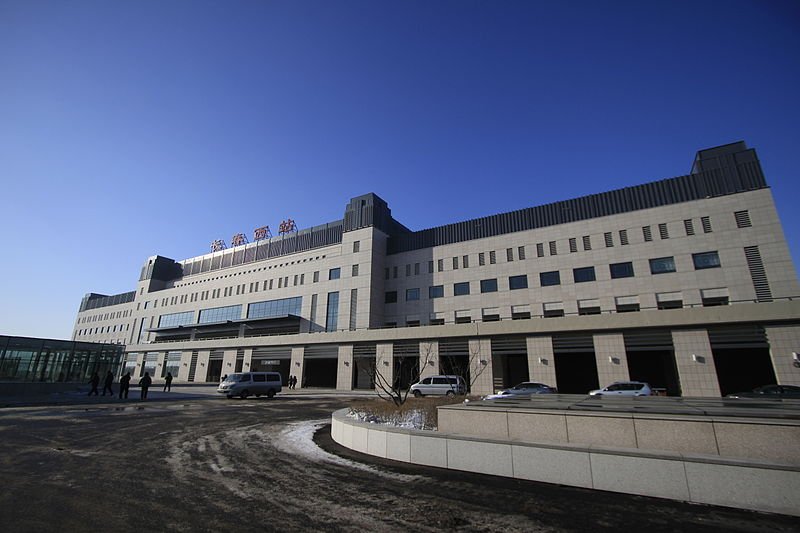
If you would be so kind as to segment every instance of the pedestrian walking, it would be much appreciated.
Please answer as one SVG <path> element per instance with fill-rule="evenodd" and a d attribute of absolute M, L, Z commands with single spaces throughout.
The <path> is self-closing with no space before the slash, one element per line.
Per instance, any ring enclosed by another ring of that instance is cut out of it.
<path fill-rule="evenodd" d="M 291 381 L 290 388 L 295 390 L 297 382 L 297 377 L 295 376 L 291 376 Z"/>
<path fill-rule="evenodd" d="M 120 387 L 119 398 L 121 399 L 125 398 L 127 400 L 129 391 L 131 378 L 130 373 L 131 372 L 127 372 L 120 380 Z"/>
<path fill-rule="evenodd" d="M 103 396 L 105 396 L 107 391 L 113 397 L 114 393 L 113 392 L 112 386 L 114 378 L 113 373 L 109 370 L 106 375 L 104 383 Z"/>
<path fill-rule="evenodd" d="M 91 385 L 91 389 L 88 395 L 91 396 L 93 393 L 96 397 L 98 394 L 98 388 L 100 380 L 98 373 L 94 372 L 90 379 L 89 384 Z"/>
<path fill-rule="evenodd" d="M 164 391 L 167 392 L 171 391 L 171 385 L 173 378 L 171 372 L 168 372 L 166 376 L 165 381 Z"/>
<path fill-rule="evenodd" d="M 141 389 L 140 395 L 140 399 L 146 399 L 147 395 L 148 389 L 152 382 L 152 380 L 149 375 L 149 372 L 145 372 L 145 374 L 139 381 L 139 385 Z"/>

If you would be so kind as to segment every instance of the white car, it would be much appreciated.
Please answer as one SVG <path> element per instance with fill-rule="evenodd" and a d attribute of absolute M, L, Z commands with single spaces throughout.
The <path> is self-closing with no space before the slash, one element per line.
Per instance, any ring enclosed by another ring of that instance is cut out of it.
<path fill-rule="evenodd" d="M 438 375 L 424 378 L 410 387 L 410 390 L 415 397 L 420 397 L 430 395 L 454 396 L 455 394 L 462 395 L 466 394 L 466 383 L 462 377 L 455 375 Z"/>
<path fill-rule="evenodd" d="M 500 399 L 514 399 L 529 398 L 533 395 L 544 394 L 553 394 L 557 393 L 557 389 L 542 383 L 534 382 L 523 382 L 511 388 L 497 391 L 496 394 L 492 394 L 484 397 L 485 400 Z"/>
<path fill-rule="evenodd" d="M 620 382 L 615 382 L 601 389 L 593 390 L 589 392 L 589 396 L 651 396 L 653 393 L 649 384 L 645 382 L 631 381 L 618 381 Z"/>

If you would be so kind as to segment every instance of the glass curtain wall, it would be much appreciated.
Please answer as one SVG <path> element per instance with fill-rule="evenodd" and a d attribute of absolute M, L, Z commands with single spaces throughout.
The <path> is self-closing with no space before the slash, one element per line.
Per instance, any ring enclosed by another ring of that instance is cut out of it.
<path fill-rule="evenodd" d="M 116 376 L 122 363 L 123 345 L 91 343 L 21 337 L 0 336 L 0 381 L 35 382 L 87 382 L 94 371 L 104 375 L 110 369 Z"/>

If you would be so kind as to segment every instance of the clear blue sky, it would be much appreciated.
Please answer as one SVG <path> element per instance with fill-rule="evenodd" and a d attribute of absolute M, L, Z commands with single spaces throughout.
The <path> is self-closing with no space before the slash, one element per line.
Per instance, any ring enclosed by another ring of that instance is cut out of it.
<path fill-rule="evenodd" d="M 414 230 L 688 173 L 696 150 L 742 139 L 756 148 L 773 191 L 796 265 L 800 262 L 798 155 L 800 151 L 800 3 L 792 1 L 535 2 L 471 1 L 82 1 L 0 0 L 0 243 L 0 334 L 69 338 L 81 297 L 88 292 L 112 294 L 134 290 L 142 262 L 155 253 L 180 260 L 206 253 L 212 240 L 223 239 L 292 217 L 303 228 L 341 218 L 349 198 L 372 190 L 388 202 L 395 217 Z"/>

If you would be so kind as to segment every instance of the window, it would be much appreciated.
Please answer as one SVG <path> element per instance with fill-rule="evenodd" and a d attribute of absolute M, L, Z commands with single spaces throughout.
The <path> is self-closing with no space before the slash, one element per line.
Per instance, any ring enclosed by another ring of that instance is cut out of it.
<path fill-rule="evenodd" d="M 489 252 L 490 264 L 496 264 L 496 253 L 495 251 L 491 251 Z"/>
<path fill-rule="evenodd" d="M 392 271 L 393 277 L 395 280 L 398 276 L 398 268 L 397 266 L 393 266 Z"/>
<path fill-rule="evenodd" d="M 527 275 L 520 275 L 516 276 L 509 276 L 509 289 L 511 290 L 524 289 L 528 288 L 528 284 Z"/>
<path fill-rule="evenodd" d="M 667 225 L 666 223 L 660 223 L 658 225 L 660 237 L 662 240 L 667 239 L 669 238 L 669 234 L 668 230 Z"/>
<path fill-rule="evenodd" d="M 685 219 L 684 222 L 684 226 L 685 232 L 687 236 L 691 236 L 695 235 L 695 232 L 692 219 Z"/>
<path fill-rule="evenodd" d="M 650 226 L 643 226 L 642 229 L 643 237 L 645 242 L 648 242 L 652 241 L 652 235 Z"/>
<path fill-rule="evenodd" d="M 564 315 L 563 303 L 559 302 L 547 302 L 543 304 L 543 316 L 547 318 L 554 317 L 563 317 Z"/>
<path fill-rule="evenodd" d="M 482 252 L 481 251 L 478 255 L 479 266 L 484 266 L 485 264 L 485 254 Z"/>
<path fill-rule="evenodd" d="M 430 286 L 429 289 L 429 298 L 431 299 L 438 298 L 442 298 L 444 295 L 443 285 L 436 285 L 434 286 Z"/>
<path fill-rule="evenodd" d="M 497 292 L 498 288 L 497 283 L 497 279 L 496 278 L 492 279 L 482 280 L 481 279 L 480 284 L 481 293 Z"/>
<path fill-rule="evenodd" d="M 507 261 L 510 262 L 514 261 L 513 250 L 513 248 L 507 248 L 506 252 L 507 254 Z"/>
<path fill-rule="evenodd" d="M 189 311 L 187 312 L 162 315 L 159 317 L 158 328 L 180 326 L 193 323 L 194 311 Z"/>
<path fill-rule="evenodd" d="M 452 258 L 453 271 L 459 268 L 459 264 L 458 257 L 456 256 Z"/>
<path fill-rule="evenodd" d="M 405 267 L 405 276 L 408 277 L 411 275 L 411 264 L 406 264 Z"/>
<path fill-rule="evenodd" d="M 599 301 L 595 299 L 589 300 L 578 300 L 578 315 L 597 315 L 601 314 L 601 309 Z"/>
<path fill-rule="evenodd" d="M 397 301 L 397 291 L 386 291 L 385 294 L 385 303 L 387 304 L 392 303 L 396 303 Z"/>
<path fill-rule="evenodd" d="M 620 243 L 622 245 L 628 245 L 629 243 L 627 232 L 627 230 L 621 230 L 619 231 Z"/>
<path fill-rule="evenodd" d="M 354 277 L 358 276 L 359 272 L 359 266 L 358 264 L 354 264 L 353 266 L 352 264 L 352 276 Z"/>
<path fill-rule="evenodd" d="M 627 297 L 616 297 L 615 302 L 616 312 L 619 313 L 632 312 L 636 312 L 640 311 L 640 304 L 637 296 L 629 296 Z"/>
<path fill-rule="evenodd" d="M 710 233 L 712 232 L 712 228 L 710 220 L 711 219 L 707 216 L 703 216 L 705 217 L 701 217 L 701 223 L 704 233 Z"/>
<path fill-rule="evenodd" d="M 711 251 L 713 252 L 708 252 L 693 254 L 692 255 L 694 266 L 696 270 L 713 268 L 717 268 L 721 267 L 719 256 L 717 251 Z"/>
<path fill-rule="evenodd" d="M 569 250 L 572 254 L 573 253 L 577 252 L 577 243 L 576 238 L 569 238 L 568 240 L 569 246 Z"/>
<path fill-rule="evenodd" d="M 429 260 L 428 263 L 428 273 L 433 273 L 434 271 L 434 264 L 433 260 Z"/>
<path fill-rule="evenodd" d="M 634 276 L 634 272 L 632 262 L 624 262 L 622 263 L 616 263 L 610 265 L 610 274 L 612 279 L 626 278 Z"/>
<path fill-rule="evenodd" d="M 353 244 L 353 253 L 356 253 L 360 251 L 360 241 L 354 241 Z"/>
<path fill-rule="evenodd" d="M 253 303 L 248 306 L 247 318 L 266 318 L 287 315 L 294 315 L 299 316 L 301 312 L 302 302 L 302 297 L 295 297 L 291 298 L 281 299 Z"/>
<path fill-rule="evenodd" d="M 553 256 L 557 255 L 557 245 L 556 241 L 549 241 L 549 252 L 551 256 Z"/>
<path fill-rule="evenodd" d="M 420 263 L 415 263 L 414 266 L 414 275 L 419 275 L 420 273 Z"/>
<path fill-rule="evenodd" d="M 500 315 L 499 308 L 482 308 L 482 321 L 487 322 L 500 321 Z"/>
<path fill-rule="evenodd" d="M 560 285 L 560 276 L 559 271 L 551 271 L 549 272 L 544 272 L 540 273 L 540 282 L 541 286 L 549 286 Z"/>
<path fill-rule="evenodd" d="M 438 261 L 437 259 L 437 271 L 439 272 L 443 272 L 444 269 L 443 264 L 443 259 L 439 259 Z"/>
<path fill-rule="evenodd" d="M 420 292 L 419 288 L 408 288 L 410 289 L 406 289 L 406 301 L 415 301 L 420 299 Z"/>
<path fill-rule="evenodd" d="M 469 282 L 463 282 L 459 283 L 454 283 L 454 296 L 466 295 L 470 294 Z"/>
<path fill-rule="evenodd" d="M 457 310 L 455 313 L 455 324 L 471 323 L 471 315 L 469 310 Z"/>
<path fill-rule="evenodd" d="M 313 274 L 313 282 L 315 283 L 319 281 L 319 271 L 314 271 Z M 270 290 L 272 287 L 272 280 L 270 280 Z"/>
<path fill-rule="evenodd" d="M 387 266 L 385 269 L 385 278 L 386 280 L 390 279 L 390 270 Z"/>
<path fill-rule="evenodd" d="M 573 269 L 574 282 L 577 283 L 596 281 L 595 271 L 594 267 L 583 267 Z"/>
<path fill-rule="evenodd" d="M 673 257 L 664 257 L 662 258 L 650 259 L 650 269 L 652 274 L 670 273 L 676 271 L 674 259 Z"/>
<path fill-rule="evenodd" d="M 544 252 L 543 243 L 537 243 L 536 246 L 537 253 L 537 257 L 542 257 L 544 256 Z"/>
<path fill-rule="evenodd" d="M 512 320 L 528 319 L 531 318 L 530 307 L 527 303 L 523 305 L 512 306 L 511 310 L 512 312 Z"/>
<path fill-rule="evenodd" d="M 201 310 L 199 316 L 198 323 L 202 324 L 216 322 L 222 322 L 228 320 L 237 320 L 241 318 L 241 313 L 242 305 L 234 305 L 236 306 L 231 306 L 205 309 Z"/>
<path fill-rule="evenodd" d="M 727 288 L 719 288 L 715 289 L 701 289 L 701 300 L 704 307 L 716 306 L 729 305 L 729 293 Z"/>
<path fill-rule="evenodd" d="M 738 211 L 734 213 L 737 226 L 737 228 L 742 228 L 751 227 L 752 225 L 749 215 L 749 213 L 746 209 L 742 211 Z"/>
<path fill-rule="evenodd" d="M 338 324 L 338 314 L 339 292 L 332 292 L 328 294 L 326 320 L 326 331 L 331 332 L 336 331 Z"/>
<path fill-rule="evenodd" d="M 469 257 L 468 255 L 464 255 L 462 258 L 462 264 L 463 268 L 469 268 Z"/>
<path fill-rule="evenodd" d="M 526 258 L 525 252 L 525 248 L 524 246 L 520 246 L 519 248 L 518 246 L 518 256 L 519 260 L 525 260 Z"/>
<path fill-rule="evenodd" d="M 583 247 L 584 251 L 589 251 L 592 249 L 591 242 L 591 237 L 587 235 L 588 236 L 583 236 L 582 239 Z"/>

